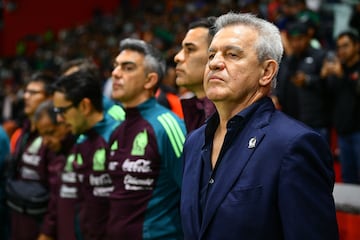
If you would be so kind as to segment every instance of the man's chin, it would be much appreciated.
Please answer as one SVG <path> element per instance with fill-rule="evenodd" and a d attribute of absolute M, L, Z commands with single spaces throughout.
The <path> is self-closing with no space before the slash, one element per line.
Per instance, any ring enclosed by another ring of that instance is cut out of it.
<path fill-rule="evenodd" d="M 82 134 L 80 133 L 79 133 L 77 129 L 73 128 L 70 124 L 69 126 L 72 134 L 75 135 Z"/>
<path fill-rule="evenodd" d="M 33 114 L 33 111 L 31 111 L 25 108 L 24 111 L 25 115 L 29 117 L 33 116 L 34 112 Z"/>
<path fill-rule="evenodd" d="M 176 85 L 180 87 L 186 87 L 186 79 L 180 78 L 182 77 L 177 77 L 176 80 Z"/>

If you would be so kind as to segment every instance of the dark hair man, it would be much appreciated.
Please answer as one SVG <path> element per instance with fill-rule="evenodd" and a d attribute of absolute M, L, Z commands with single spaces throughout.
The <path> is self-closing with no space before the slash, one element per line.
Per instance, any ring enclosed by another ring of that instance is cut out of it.
<path fill-rule="evenodd" d="M 65 169 L 76 174 L 76 180 L 80 205 L 79 209 L 80 229 L 84 239 L 103 239 L 107 219 L 108 205 L 108 195 L 113 189 L 110 177 L 105 167 L 107 143 L 112 132 L 119 123 L 103 112 L 102 98 L 103 98 L 100 82 L 95 75 L 88 72 L 80 70 L 60 78 L 55 85 L 54 100 L 54 109 L 57 114 L 58 121 L 67 123 L 74 135 L 81 135 L 77 140 L 73 153 L 67 159 Z"/>

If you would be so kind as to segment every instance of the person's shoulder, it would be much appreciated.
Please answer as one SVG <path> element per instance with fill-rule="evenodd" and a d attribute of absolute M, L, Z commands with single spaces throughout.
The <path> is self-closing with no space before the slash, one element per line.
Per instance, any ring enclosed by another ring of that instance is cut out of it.
<path fill-rule="evenodd" d="M 0 138 L 3 139 L 9 139 L 9 138 L 6 132 L 2 126 L 0 126 Z"/>
<path fill-rule="evenodd" d="M 192 145 L 196 143 L 198 143 L 203 142 L 203 141 L 205 137 L 205 132 L 207 124 L 206 123 L 204 124 L 198 128 L 195 129 L 188 133 L 186 137 L 186 143 Z"/>
<path fill-rule="evenodd" d="M 114 120 L 119 121 L 124 121 L 125 119 L 125 113 L 124 109 L 120 106 L 115 104 L 115 106 L 114 104 L 111 108 L 110 107 L 106 113 L 111 116 Z"/>
<path fill-rule="evenodd" d="M 104 116 L 104 120 L 103 124 L 99 126 L 98 132 L 101 137 L 107 142 L 109 141 L 111 136 L 116 129 L 121 125 L 122 121 L 117 121 L 119 120 L 114 119 L 114 117 L 107 113 L 105 113 Z"/>
<path fill-rule="evenodd" d="M 175 113 L 168 109 L 157 103 L 152 108 L 147 111 L 145 118 L 150 124 L 154 128 L 155 134 L 159 136 L 165 133 L 171 138 L 174 136 L 182 142 L 184 141 L 186 132 L 185 124 L 183 120 L 178 117 Z"/>
<path fill-rule="evenodd" d="M 161 105 L 160 103 L 156 102 L 155 102 L 153 106 L 150 108 L 146 109 L 146 111 L 142 113 L 143 117 L 152 122 L 154 121 L 158 121 L 162 118 L 166 116 L 167 117 L 178 123 L 183 123 L 183 121 L 179 116 L 169 109 Z"/>
<path fill-rule="evenodd" d="M 295 119 L 280 111 L 275 111 L 271 120 L 269 124 L 270 129 L 274 129 L 270 131 L 274 131 L 278 134 L 276 135 L 285 139 L 287 137 L 291 137 L 309 134 L 317 134 L 314 130 L 307 125 L 300 121 Z"/>

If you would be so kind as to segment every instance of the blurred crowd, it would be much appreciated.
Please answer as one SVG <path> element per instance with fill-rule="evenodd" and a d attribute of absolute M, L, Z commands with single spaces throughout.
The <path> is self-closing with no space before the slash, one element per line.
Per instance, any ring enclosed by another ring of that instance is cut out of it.
<path fill-rule="evenodd" d="M 343 29 L 352 27 L 359 29 L 359 20 L 355 17 L 359 12 L 359 6 L 350 1 L 320 1 L 270 0 L 208 1 L 159 1 L 152 3 L 141 1 L 136 8 L 132 6 L 131 1 L 123 1 L 114 15 L 104 14 L 100 11 L 94 11 L 93 19 L 89 22 L 71 29 L 64 29 L 58 32 L 48 31 L 42 34 L 26 36 L 18 42 L 15 56 L 0 58 L 0 80 L 2 87 L 0 91 L 0 104 L 1 108 L 0 121 L 15 120 L 18 124 L 22 118 L 22 107 L 21 103 L 23 86 L 34 71 L 42 70 L 58 72 L 61 65 L 68 60 L 81 57 L 92 58 L 98 65 L 102 73 L 105 85 L 111 71 L 114 54 L 118 49 L 118 40 L 128 37 L 136 37 L 152 44 L 161 50 L 168 61 L 169 66 L 173 66 L 173 57 L 181 44 L 188 23 L 203 16 L 216 16 L 230 10 L 237 12 L 252 12 L 275 23 L 282 30 L 286 31 L 286 26 L 288 22 L 298 19 L 311 26 L 314 43 L 326 49 L 334 49 L 334 31 L 339 32 L 338 25 Z M 349 16 L 336 16 L 334 9 L 342 7 L 346 9 Z"/>

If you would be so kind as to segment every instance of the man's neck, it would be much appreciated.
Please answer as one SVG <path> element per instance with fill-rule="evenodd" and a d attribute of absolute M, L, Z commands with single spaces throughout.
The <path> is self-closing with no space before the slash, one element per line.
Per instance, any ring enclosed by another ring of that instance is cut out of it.
<path fill-rule="evenodd" d="M 94 112 L 89 116 L 88 121 L 88 129 L 89 129 L 95 126 L 98 122 L 102 121 L 104 117 L 104 113 L 102 112 Z"/>
<path fill-rule="evenodd" d="M 194 91 L 195 96 L 199 99 L 205 98 L 206 96 L 205 91 L 202 89 L 204 88 L 200 89 L 202 90 Z"/>

